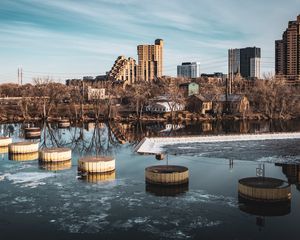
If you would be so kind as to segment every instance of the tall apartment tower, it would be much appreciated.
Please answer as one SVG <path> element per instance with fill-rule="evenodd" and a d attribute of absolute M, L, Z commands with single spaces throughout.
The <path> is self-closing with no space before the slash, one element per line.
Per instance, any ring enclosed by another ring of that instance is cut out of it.
<path fill-rule="evenodd" d="M 161 39 L 156 39 L 154 45 L 138 45 L 137 48 L 138 58 L 137 75 L 137 79 L 141 81 L 150 81 L 155 80 L 156 77 L 161 77 L 163 73 L 163 40 Z"/>
<path fill-rule="evenodd" d="M 197 78 L 201 76 L 200 71 L 200 63 L 198 62 L 185 62 L 181 64 L 183 65 L 178 65 L 177 68 L 177 77 L 190 78 Z"/>
<path fill-rule="evenodd" d="M 296 21 L 289 21 L 288 27 L 284 32 L 281 40 L 275 41 L 275 71 L 277 76 L 284 77 L 289 80 L 300 80 L 300 16 L 299 14 Z"/>
<path fill-rule="evenodd" d="M 260 71 L 261 53 L 261 49 L 256 47 L 246 47 L 248 48 L 236 49 L 229 49 L 228 52 L 228 72 L 229 78 L 233 79 L 234 75 L 240 74 L 243 78 L 248 79 L 255 79 L 260 78 Z"/>

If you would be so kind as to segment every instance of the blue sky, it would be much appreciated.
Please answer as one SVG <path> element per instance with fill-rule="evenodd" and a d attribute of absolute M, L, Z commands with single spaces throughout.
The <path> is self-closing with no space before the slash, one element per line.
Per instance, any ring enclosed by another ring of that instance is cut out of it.
<path fill-rule="evenodd" d="M 19 66 L 23 68 L 25 82 L 31 82 L 33 77 L 51 76 L 58 81 L 63 81 L 67 78 L 73 78 L 89 75 L 93 76 L 103 74 L 110 69 L 116 58 L 120 55 L 137 58 L 136 53 L 136 45 L 153 43 L 156 38 L 161 38 L 165 40 L 164 58 L 164 75 L 176 76 L 176 66 L 185 61 L 201 61 L 201 72 L 227 71 L 227 49 L 251 46 L 262 47 L 262 72 L 274 71 L 274 40 L 279 39 L 289 20 L 295 19 L 300 12 L 300 0 L 294 0 L 201 0 L 32 0 L 0 0 L 0 83 L 17 81 L 17 70 Z"/>

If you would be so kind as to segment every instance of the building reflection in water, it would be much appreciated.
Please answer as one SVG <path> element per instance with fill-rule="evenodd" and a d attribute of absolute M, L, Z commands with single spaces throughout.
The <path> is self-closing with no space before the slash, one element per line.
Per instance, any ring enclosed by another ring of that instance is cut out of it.
<path fill-rule="evenodd" d="M 110 124 L 113 131 L 117 138 L 122 138 L 131 143 L 135 143 L 141 141 L 144 137 L 173 136 L 182 136 L 191 134 L 194 135 L 198 135 L 211 133 L 213 134 L 236 133 L 256 133 L 269 132 L 270 128 L 270 123 L 267 121 L 218 121 L 212 122 L 207 121 L 203 122 L 183 122 L 175 124 L 170 124 L 166 122 L 132 122 L 124 123 L 122 122 L 118 123 Z M 280 128 L 276 125 L 271 128 L 275 131 L 283 131 L 286 129 L 283 127 Z"/>
<path fill-rule="evenodd" d="M 163 197 L 175 197 L 186 193 L 189 189 L 189 183 L 172 186 L 164 186 L 155 184 L 151 184 L 147 183 L 146 186 L 146 192 L 147 192 L 153 195 Z"/>
<path fill-rule="evenodd" d="M 90 183 L 97 183 L 109 181 L 112 181 L 116 179 L 116 171 L 110 171 L 112 172 L 102 173 L 97 173 L 82 175 L 80 175 L 79 179 L 86 181 Z"/>

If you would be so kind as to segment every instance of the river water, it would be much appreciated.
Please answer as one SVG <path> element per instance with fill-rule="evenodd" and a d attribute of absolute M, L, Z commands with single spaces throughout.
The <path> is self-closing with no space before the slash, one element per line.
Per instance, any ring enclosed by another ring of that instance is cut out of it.
<path fill-rule="evenodd" d="M 145 136 L 179 136 L 207 134 L 244 133 L 287 131 L 300 131 L 300 122 L 294 120 L 288 122 L 233 122 L 171 125 L 161 123 L 143 124 L 88 124 L 76 126 L 66 129 L 58 129 L 55 124 L 40 124 L 44 130 L 40 143 L 40 147 L 63 146 L 72 148 L 72 166 L 65 165 L 60 167 L 40 166 L 37 160 L 27 161 L 12 161 L 6 152 L 0 155 L 0 237 L 35 239 L 154 239 L 299 239 L 300 199 L 300 155 L 299 140 L 277 140 L 223 143 L 190 144 L 186 145 L 182 144 L 167 146 L 169 154 L 168 159 L 169 164 L 188 166 L 190 173 L 189 185 L 171 189 L 145 186 L 144 171 L 147 166 L 166 164 L 166 161 L 157 161 L 153 155 L 137 155 L 132 148 Z M 242 202 L 238 197 L 238 180 L 242 178 L 256 176 L 256 169 L 264 164 L 266 175 L 291 182 L 292 199 L 290 205 L 278 206 L 264 206 Z M 81 156 L 96 155 L 113 155 L 116 160 L 116 172 L 97 179 L 80 179 L 77 174 L 77 161 Z M 24 134 L 22 124 L 1 124 L 0 129 L 1 135 L 11 136 L 16 141 L 22 141 Z M 121 138 L 127 140 L 125 144 L 119 144 Z"/>

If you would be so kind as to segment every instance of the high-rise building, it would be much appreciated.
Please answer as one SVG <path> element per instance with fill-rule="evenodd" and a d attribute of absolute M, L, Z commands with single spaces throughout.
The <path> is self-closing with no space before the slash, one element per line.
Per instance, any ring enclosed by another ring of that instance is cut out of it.
<path fill-rule="evenodd" d="M 150 81 L 154 80 L 158 77 L 161 77 L 163 73 L 163 40 L 161 39 L 156 39 L 154 45 L 138 45 L 137 48 L 138 58 L 137 75 L 137 79 L 140 81 Z"/>
<path fill-rule="evenodd" d="M 136 68 L 136 63 L 134 59 L 132 58 L 128 58 L 128 59 L 123 56 L 119 56 L 115 62 L 112 68 L 108 73 L 107 76 L 108 76 L 108 80 L 115 81 L 120 81 L 125 82 L 130 85 L 134 83 L 136 78 L 136 72 L 135 74 Z"/>
<path fill-rule="evenodd" d="M 190 78 L 197 78 L 201 76 L 200 73 L 200 63 L 198 62 L 185 62 L 181 64 L 183 65 L 178 65 L 177 68 L 177 77 Z"/>
<path fill-rule="evenodd" d="M 299 14 L 296 21 L 289 21 L 288 27 L 284 32 L 281 40 L 275 41 L 275 71 L 277 76 L 281 76 L 286 78 L 290 80 L 300 80 L 300 16 Z"/>
<path fill-rule="evenodd" d="M 260 68 L 261 50 L 260 48 L 252 47 L 246 47 L 248 48 L 236 49 L 229 49 L 228 54 L 228 71 L 229 77 L 233 77 L 238 74 L 239 74 L 244 78 L 249 79 L 253 79 L 260 78 Z"/>

